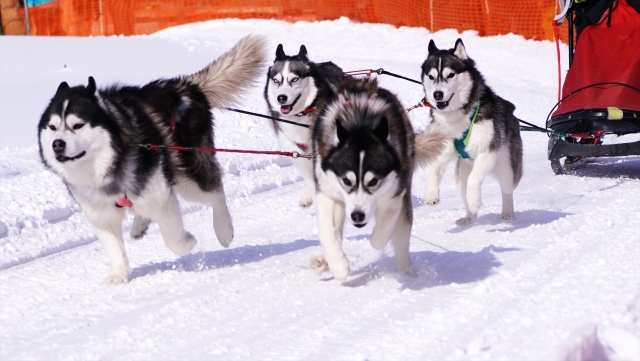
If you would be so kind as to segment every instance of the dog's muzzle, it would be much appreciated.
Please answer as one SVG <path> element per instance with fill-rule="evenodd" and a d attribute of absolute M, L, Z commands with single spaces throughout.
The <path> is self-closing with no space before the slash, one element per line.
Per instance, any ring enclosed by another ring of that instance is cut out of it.
<path fill-rule="evenodd" d="M 436 101 L 436 106 L 440 111 L 448 106 L 450 101 L 455 94 L 456 93 L 452 93 L 452 94 L 448 100 L 444 101 Z"/>
<path fill-rule="evenodd" d="M 280 110 L 281 113 L 283 114 L 287 114 L 291 112 L 294 106 L 300 98 L 301 96 L 301 94 L 300 93 L 290 105 L 281 105 Z"/>

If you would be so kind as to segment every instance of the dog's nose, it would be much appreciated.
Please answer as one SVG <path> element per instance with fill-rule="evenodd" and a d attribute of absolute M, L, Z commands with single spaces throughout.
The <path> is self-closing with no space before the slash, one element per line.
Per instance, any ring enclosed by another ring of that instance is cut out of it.
<path fill-rule="evenodd" d="M 433 94 L 435 100 L 438 101 L 442 100 L 444 95 L 442 91 L 435 91 Z"/>
<path fill-rule="evenodd" d="M 54 152 L 58 154 L 62 153 L 65 151 L 66 143 L 64 140 L 58 139 L 56 141 L 55 139 L 52 145 Z"/>
<path fill-rule="evenodd" d="M 277 97 L 277 101 L 281 104 L 285 104 L 287 100 L 288 99 L 286 95 L 280 95 Z"/>
<path fill-rule="evenodd" d="M 359 224 L 363 222 L 365 218 L 365 213 L 359 210 L 356 210 L 351 213 L 351 218 L 354 223 Z"/>

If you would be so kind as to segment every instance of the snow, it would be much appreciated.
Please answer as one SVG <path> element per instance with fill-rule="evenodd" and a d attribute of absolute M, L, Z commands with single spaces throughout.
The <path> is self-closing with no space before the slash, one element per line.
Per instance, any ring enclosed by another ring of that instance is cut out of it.
<path fill-rule="evenodd" d="M 288 158 L 235 154 L 217 155 L 226 173 L 224 182 L 237 236 L 229 249 L 222 249 L 213 234 L 210 208 L 182 201 L 185 226 L 200 241 L 192 253 L 179 259 L 165 247 L 155 224 L 141 241 L 129 239 L 132 216 L 123 225 L 132 274 L 131 283 L 119 287 L 101 284 L 109 269 L 108 260 L 90 225 L 57 176 L 43 168 L 38 156 L 36 126 L 42 111 L 60 82 L 85 83 L 91 74 L 102 86 L 113 82 L 135 84 L 197 71 L 247 33 L 267 34 L 272 51 L 282 41 L 287 53 L 297 52 L 299 44 L 305 44 L 313 61 L 333 61 L 346 70 L 380 68 L 417 79 L 431 37 L 439 47 L 451 47 L 459 36 L 494 91 L 517 105 L 516 116 L 541 126 L 557 97 L 555 46 L 552 42 L 527 40 L 515 35 L 480 37 L 475 33 L 446 30 L 431 35 L 426 29 L 355 23 L 343 18 L 335 21 L 290 23 L 266 20 L 218 20 L 171 28 L 149 36 L 97 38 L 0 37 L 0 324 L 0 360 L 45 359 L 230 359 L 319 359 L 380 360 L 397 359 L 586 360 L 590 357 L 640 361 L 640 157 L 598 159 L 570 176 L 554 176 L 546 158 L 547 137 L 541 133 L 523 132 L 525 175 L 515 194 L 516 220 L 500 220 L 500 190 L 495 180 L 488 178 L 483 187 L 483 206 L 476 225 L 458 228 L 453 221 L 465 213 L 450 166 L 441 186 L 441 203 L 434 207 L 424 204 L 425 171 L 417 170 L 412 191 L 415 215 L 410 255 L 419 275 L 413 279 L 396 273 L 391 247 L 376 252 L 368 244 L 370 228 L 345 227 L 344 249 L 351 262 L 352 275 L 343 284 L 326 274 L 318 278 L 309 268 L 310 257 L 321 254 L 314 208 L 300 209 L 296 203 L 305 186 Z M 267 120 L 216 110 L 216 144 L 222 147 L 273 150 L 279 149 Z M 407 108 L 423 97 L 421 86 L 383 75 L 381 84 L 396 93 Z M 261 79 L 240 108 L 265 114 Z M 409 113 L 417 131 L 425 128 L 428 111 L 423 108 Z"/>

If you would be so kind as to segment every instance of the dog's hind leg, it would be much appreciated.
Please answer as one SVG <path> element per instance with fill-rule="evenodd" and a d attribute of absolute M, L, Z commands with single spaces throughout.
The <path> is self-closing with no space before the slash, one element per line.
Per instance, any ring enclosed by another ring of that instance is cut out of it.
<path fill-rule="evenodd" d="M 515 216 L 513 198 L 513 192 L 515 188 L 514 173 L 510 160 L 509 153 L 503 148 L 498 155 L 498 160 L 494 172 L 500 186 L 502 195 L 502 219 L 513 219 Z"/>
<path fill-rule="evenodd" d="M 332 272 L 335 278 L 342 281 L 346 279 L 350 272 L 349 263 L 342 248 L 342 229 L 344 222 L 345 209 L 343 204 L 334 200 L 323 193 L 318 193 L 316 197 L 317 213 L 319 225 L 319 236 L 327 266 Z"/>
<path fill-rule="evenodd" d="M 152 220 L 138 215 L 137 214 L 134 218 L 130 233 L 131 238 L 137 240 L 142 238 L 145 234 L 151 221 Z"/>
<path fill-rule="evenodd" d="M 221 186 L 221 191 L 210 192 L 210 196 L 212 200 L 211 203 L 213 211 L 213 220 L 214 230 L 219 241 L 219 242 L 223 247 L 228 248 L 233 240 L 234 236 L 234 230 L 230 213 L 227 205 L 224 191 Z"/>
<path fill-rule="evenodd" d="M 467 188 L 468 178 L 473 166 L 473 162 L 466 160 L 458 159 L 456 163 L 456 177 L 457 183 L 465 208 L 466 212 L 466 216 L 455 221 L 457 225 L 465 225 L 471 223 L 475 221 L 470 213 L 467 198 Z"/>
<path fill-rule="evenodd" d="M 182 216 L 178 200 L 176 194 L 172 192 L 164 204 L 158 204 L 156 208 L 151 214 L 151 218 L 158 224 L 166 246 L 173 252 L 179 256 L 183 256 L 187 254 L 195 247 L 197 240 L 188 232 L 184 231 Z"/>
<path fill-rule="evenodd" d="M 203 190 L 193 181 L 185 177 L 181 177 L 178 182 L 175 188 L 181 196 L 190 201 L 207 204 L 211 205 L 213 212 L 213 227 L 220 244 L 226 248 L 230 245 L 234 237 L 234 230 L 230 213 L 226 201 L 224 189 L 221 183 L 218 187 L 218 190 L 208 191 Z"/>
<path fill-rule="evenodd" d="M 181 256 L 188 254 L 195 246 L 197 242 L 195 238 L 188 232 L 187 233 L 184 229 L 180 206 L 175 192 L 171 189 L 169 185 L 157 179 L 156 186 L 151 189 L 146 189 L 144 193 L 139 196 L 131 195 L 129 197 L 134 206 L 134 210 L 138 215 L 153 220 L 159 227 L 166 246 L 173 252 Z"/>

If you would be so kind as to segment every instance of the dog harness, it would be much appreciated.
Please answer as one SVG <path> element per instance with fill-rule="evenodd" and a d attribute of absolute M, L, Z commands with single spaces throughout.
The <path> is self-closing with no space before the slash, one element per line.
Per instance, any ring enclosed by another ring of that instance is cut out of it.
<path fill-rule="evenodd" d="M 316 106 L 312 106 L 296 114 L 296 116 L 301 117 L 313 112 L 318 108 Z"/>
<path fill-rule="evenodd" d="M 480 106 L 480 102 L 478 99 L 478 103 L 475 108 L 473 115 L 470 119 L 470 124 L 468 129 L 463 132 L 461 138 L 457 138 L 452 139 L 453 144 L 460 158 L 465 159 L 470 159 L 470 155 L 466 152 L 465 148 L 469 141 L 473 125 L 476 119 L 479 112 Z"/>

